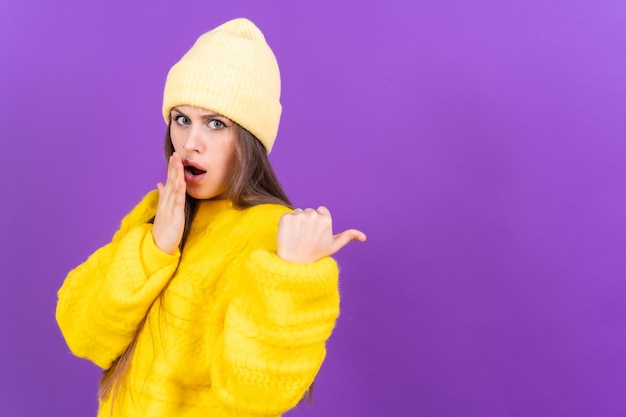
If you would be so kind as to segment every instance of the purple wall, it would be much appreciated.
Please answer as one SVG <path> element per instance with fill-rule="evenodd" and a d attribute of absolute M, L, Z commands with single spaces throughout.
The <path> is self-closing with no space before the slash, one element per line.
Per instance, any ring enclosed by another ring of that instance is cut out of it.
<path fill-rule="evenodd" d="M 96 366 L 70 356 L 54 320 L 56 292 L 68 271 L 110 238 L 124 214 L 163 177 L 161 97 L 166 72 L 201 33 L 231 18 L 245 15 L 260 25 L 278 58 L 283 74 L 283 119 L 272 161 L 297 206 L 326 204 L 334 214 L 337 228 L 357 226 L 369 234 L 367 244 L 351 244 L 337 257 L 342 269 L 342 314 L 329 345 L 329 356 L 318 378 L 314 406 L 298 408 L 288 416 L 417 416 L 440 417 L 475 416 L 626 416 L 626 3 L 620 0 L 554 0 L 288 1 L 68 1 L 4 0 L 0 2 L 0 131 L 6 152 L 0 165 L 0 279 L 0 417 L 90 416 L 95 414 Z"/>

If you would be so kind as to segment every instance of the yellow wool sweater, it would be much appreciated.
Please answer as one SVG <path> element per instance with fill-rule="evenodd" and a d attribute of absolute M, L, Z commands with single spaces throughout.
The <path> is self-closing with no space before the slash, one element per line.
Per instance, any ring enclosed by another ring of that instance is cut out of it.
<path fill-rule="evenodd" d="M 158 192 L 151 192 L 124 219 L 112 242 L 96 251 L 87 261 L 70 272 L 58 293 L 57 320 L 71 352 L 106 369 L 124 352 L 134 338 L 138 337 L 129 372 L 123 380 L 112 407 L 110 398 L 101 402 L 98 417 L 277 416 L 295 406 L 314 379 L 325 356 L 325 343 L 333 328 L 339 311 L 338 268 L 332 257 L 309 264 L 290 263 L 276 256 L 276 238 L 278 219 L 290 209 L 277 205 L 262 205 L 236 211 L 228 200 L 201 202 L 182 253 L 167 254 L 155 247 L 149 222 L 156 212 Z"/>

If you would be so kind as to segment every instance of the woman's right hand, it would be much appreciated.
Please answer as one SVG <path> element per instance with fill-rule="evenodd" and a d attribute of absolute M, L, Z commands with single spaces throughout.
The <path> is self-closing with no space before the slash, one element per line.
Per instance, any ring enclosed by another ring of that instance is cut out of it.
<path fill-rule="evenodd" d="M 153 224 L 152 233 L 155 244 L 163 251 L 169 254 L 175 254 L 183 235 L 185 218 L 184 214 L 186 191 L 186 185 L 184 177 L 184 169 L 181 158 L 175 151 L 170 158 L 168 164 L 167 180 L 165 184 L 161 183 L 156 184 L 159 191 L 159 200 L 155 217 Z"/>

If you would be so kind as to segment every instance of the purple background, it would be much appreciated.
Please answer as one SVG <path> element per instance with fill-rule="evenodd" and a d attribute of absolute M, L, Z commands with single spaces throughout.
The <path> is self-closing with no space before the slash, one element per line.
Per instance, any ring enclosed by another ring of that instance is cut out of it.
<path fill-rule="evenodd" d="M 622 0 L 569 0 L 275 1 L 0 1 L 0 133 L 6 151 L 1 160 L 0 257 L 0 417 L 94 416 L 99 369 L 70 355 L 54 320 L 56 293 L 68 271 L 109 240 L 123 215 L 165 174 L 160 148 L 165 128 L 159 111 L 166 72 L 201 33 L 233 17 L 247 16 L 261 27 L 279 59 L 283 77 L 283 118 L 272 160 L 283 184 L 297 206 L 327 205 L 334 214 L 336 229 L 357 226 L 369 234 L 367 244 L 350 244 L 337 257 L 341 267 L 342 314 L 329 344 L 329 355 L 319 375 L 313 406 L 296 408 L 288 416 L 626 416 L 626 161 L 626 3 Z"/>

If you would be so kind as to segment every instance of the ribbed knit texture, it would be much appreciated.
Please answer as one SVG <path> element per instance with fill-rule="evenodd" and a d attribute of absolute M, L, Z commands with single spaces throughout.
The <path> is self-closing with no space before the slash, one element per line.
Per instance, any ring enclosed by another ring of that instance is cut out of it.
<path fill-rule="evenodd" d="M 225 23 L 199 37 L 191 49 L 169 71 L 165 86 L 162 110 L 165 121 L 169 123 L 171 108 L 180 105 L 191 105 L 214 111 L 233 120 L 255 135 L 264 145 L 269 154 L 271 150 L 277 134 L 282 107 L 280 103 L 280 73 L 276 58 L 267 43 L 261 31 L 250 21 L 242 17 Z"/>
<path fill-rule="evenodd" d="M 182 254 L 167 255 L 155 246 L 148 221 L 155 213 L 159 193 L 152 192 L 124 219 L 112 242 L 94 253 L 87 261 L 70 272 L 58 294 L 57 320 L 68 345 L 75 355 L 89 359 L 106 370 L 133 340 L 144 315 L 149 317 L 140 332 L 130 371 L 117 394 L 112 415 L 110 400 L 100 404 L 99 417 L 116 417 L 277 416 L 295 406 L 315 377 L 325 356 L 325 343 L 334 326 L 339 306 L 337 265 L 331 257 L 309 264 L 285 262 L 276 255 L 277 220 L 289 209 L 276 205 L 263 205 L 244 210 L 234 210 L 229 201 L 202 201 Z"/>

